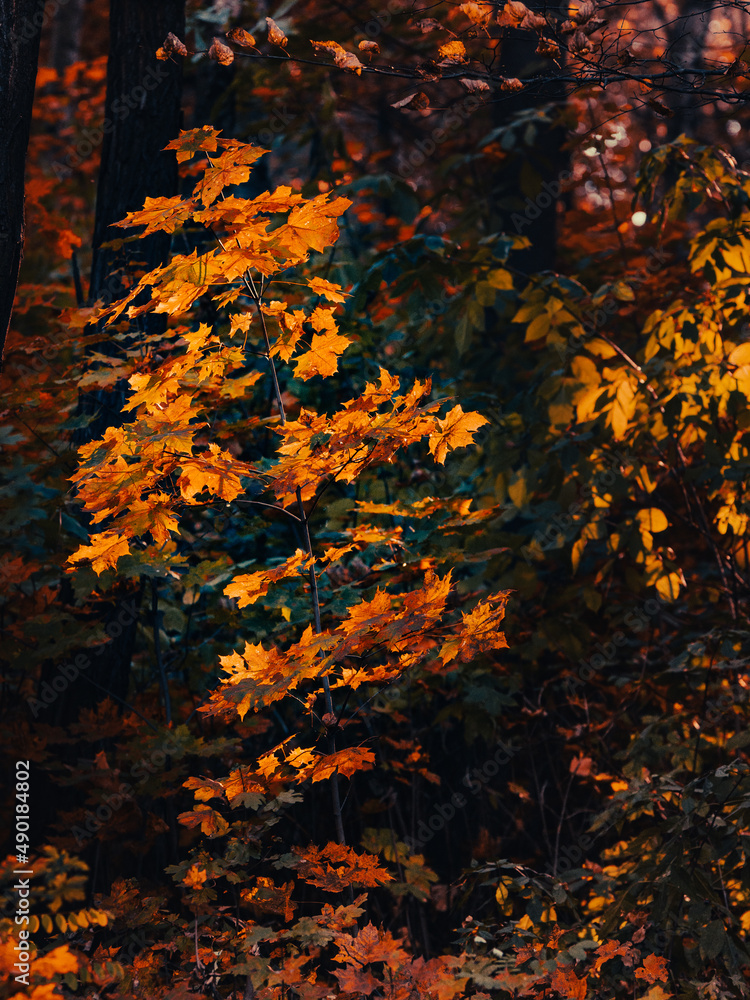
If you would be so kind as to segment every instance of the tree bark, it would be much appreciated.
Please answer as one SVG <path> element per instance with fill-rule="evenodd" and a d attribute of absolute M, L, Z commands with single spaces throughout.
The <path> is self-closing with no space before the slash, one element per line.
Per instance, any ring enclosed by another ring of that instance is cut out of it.
<path fill-rule="evenodd" d="M 528 87 L 517 94 L 504 96 L 493 103 L 495 127 L 508 126 L 516 116 L 526 115 L 527 124 L 516 129 L 519 140 L 513 149 L 514 156 L 506 161 L 491 179 L 493 186 L 489 196 L 491 230 L 501 230 L 527 237 L 530 241 L 529 248 L 512 254 L 512 263 L 527 274 L 555 268 L 557 256 L 557 211 L 558 195 L 549 193 L 550 189 L 559 192 L 560 175 L 569 168 L 569 156 L 563 147 L 566 137 L 566 128 L 544 120 L 533 113 L 549 105 L 562 104 L 566 96 L 564 84 L 552 82 L 533 88 Z M 501 74 L 508 77 L 527 77 L 545 67 L 545 61 L 535 54 L 538 39 L 535 33 L 518 29 L 508 29 L 502 48 Z M 533 139 L 526 145 L 525 131 L 533 129 Z"/>
<path fill-rule="evenodd" d="M 44 0 L 0 0 L 0 363 L 8 331 L 23 253 L 25 229 L 24 194 L 24 177 L 37 68 L 41 28 L 44 22 Z"/>
<path fill-rule="evenodd" d="M 184 0 L 110 0 L 110 43 L 101 166 L 98 180 L 90 296 L 95 299 L 104 292 L 114 298 L 120 286 L 113 271 L 131 266 L 132 244 L 127 245 L 124 253 L 102 249 L 102 243 L 125 234 L 123 229 L 109 229 L 128 212 L 141 208 L 146 197 L 173 196 L 177 190 L 177 169 L 175 155 L 163 152 L 163 147 L 179 133 L 182 78 L 182 61 L 159 61 L 155 54 L 170 31 L 180 37 L 184 36 Z M 138 259 L 152 268 L 162 262 L 169 249 L 170 235 L 156 234 L 137 242 Z"/>

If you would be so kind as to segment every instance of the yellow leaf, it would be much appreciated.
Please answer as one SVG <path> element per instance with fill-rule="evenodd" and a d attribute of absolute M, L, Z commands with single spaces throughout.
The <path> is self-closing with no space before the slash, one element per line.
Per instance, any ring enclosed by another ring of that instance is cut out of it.
<path fill-rule="evenodd" d="M 750 341 L 739 345 L 732 350 L 727 359 L 730 364 L 738 366 L 742 366 L 750 363 Z"/>
<path fill-rule="evenodd" d="M 676 599 L 679 594 L 680 584 L 680 575 L 676 572 L 672 572 L 657 579 L 655 585 L 658 593 L 666 600 L 672 601 Z"/>
<path fill-rule="evenodd" d="M 456 39 L 443 45 L 439 49 L 439 54 L 441 58 L 450 62 L 461 62 L 466 60 L 466 50 L 464 44 Z"/>
<path fill-rule="evenodd" d="M 629 422 L 635 411 L 635 393 L 629 380 L 627 377 L 618 383 L 614 401 L 609 416 L 609 422 L 616 439 L 620 440 L 625 436 Z"/>
<path fill-rule="evenodd" d="M 659 508 L 648 508 L 638 512 L 636 516 L 641 528 L 656 533 L 663 531 L 668 527 L 668 521 L 664 513 Z"/>
<path fill-rule="evenodd" d="M 510 483 L 507 488 L 508 495 L 515 506 L 520 509 L 524 506 L 527 498 L 526 481 L 522 472 L 519 472 L 514 482 Z"/>
<path fill-rule="evenodd" d="M 311 340 L 310 350 L 295 359 L 295 376 L 305 381 L 318 374 L 324 377 L 330 377 L 336 373 L 338 365 L 338 358 L 350 345 L 349 338 L 335 333 L 314 334 Z"/>
<path fill-rule="evenodd" d="M 318 277 L 313 277 L 307 282 L 313 292 L 330 300 L 337 303 L 344 303 L 347 293 L 343 291 L 340 285 Z"/>
<path fill-rule="evenodd" d="M 108 568 L 116 569 L 118 559 L 122 556 L 128 555 L 130 550 L 128 540 L 115 531 L 105 531 L 95 536 L 90 545 L 81 545 L 78 550 L 69 557 L 68 562 L 73 564 L 90 559 L 93 571 L 98 575 Z"/>
<path fill-rule="evenodd" d="M 656 984 L 649 989 L 647 993 L 643 996 L 642 1000 L 669 1000 L 674 994 L 670 992 L 666 992 L 660 985 Z"/>
<path fill-rule="evenodd" d="M 550 329 L 551 319 L 550 315 L 546 311 L 533 319 L 527 328 L 525 336 L 525 343 L 532 342 L 546 336 Z"/>
<path fill-rule="evenodd" d="M 476 413 L 465 413 L 459 404 L 448 413 L 444 419 L 438 418 L 436 422 L 439 431 L 431 433 L 429 440 L 429 450 L 438 464 L 444 464 L 447 452 L 454 449 L 472 444 L 474 433 L 481 427 L 490 422 L 486 418 Z"/>

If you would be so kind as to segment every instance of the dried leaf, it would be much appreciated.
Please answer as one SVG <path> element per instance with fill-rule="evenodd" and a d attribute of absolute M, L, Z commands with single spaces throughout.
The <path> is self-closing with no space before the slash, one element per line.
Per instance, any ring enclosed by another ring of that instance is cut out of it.
<path fill-rule="evenodd" d="M 236 27 L 231 29 L 227 32 L 226 37 L 235 44 L 245 48 L 251 48 L 255 47 L 255 40 L 253 36 L 243 28 Z"/>
<path fill-rule="evenodd" d="M 166 37 L 162 45 L 163 51 L 168 55 L 175 53 L 183 57 L 188 55 L 188 50 L 184 44 L 174 33 L 170 32 Z"/>
<path fill-rule="evenodd" d="M 273 44 L 282 48 L 286 47 L 288 43 L 288 39 L 286 35 L 272 18 L 266 16 L 266 20 L 268 32 L 268 40 Z"/>
<path fill-rule="evenodd" d="M 213 59 L 223 66 L 227 66 L 232 64 L 234 60 L 234 54 L 233 50 L 219 39 L 214 37 L 209 48 L 208 53 L 209 58 Z"/>

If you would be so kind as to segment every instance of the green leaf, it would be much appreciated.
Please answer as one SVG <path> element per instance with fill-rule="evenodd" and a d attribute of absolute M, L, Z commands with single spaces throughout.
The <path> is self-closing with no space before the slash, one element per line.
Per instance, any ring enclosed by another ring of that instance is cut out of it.
<path fill-rule="evenodd" d="M 722 950 L 726 941 L 726 932 L 722 921 L 718 920 L 713 920 L 702 931 L 700 937 L 700 950 L 702 958 L 710 960 L 717 957 Z"/>

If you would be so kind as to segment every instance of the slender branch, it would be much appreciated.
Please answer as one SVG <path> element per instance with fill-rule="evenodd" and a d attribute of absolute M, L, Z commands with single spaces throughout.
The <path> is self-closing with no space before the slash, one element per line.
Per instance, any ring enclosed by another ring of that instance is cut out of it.
<path fill-rule="evenodd" d="M 168 681 L 161 653 L 160 632 L 160 615 L 158 607 L 158 581 L 153 577 L 151 581 L 152 599 L 152 625 L 156 664 L 159 676 L 165 710 L 165 719 L 167 726 L 171 726 L 171 708 Z"/>
<path fill-rule="evenodd" d="M 301 488 L 297 487 L 297 497 L 304 534 L 304 539 L 309 559 L 309 575 L 314 618 L 315 634 L 322 632 L 319 596 L 308 516 L 305 512 L 302 497 Z M 338 780 L 338 776 L 335 772 L 329 780 L 331 789 L 334 818 L 338 840 L 340 844 L 345 845 L 346 841 L 342 817 L 342 812 Z M 322 678 L 327 717 L 334 716 L 333 705 L 329 679 L 326 673 Z M 336 750 L 335 733 L 336 725 L 327 725 L 327 737 L 329 753 L 334 754 Z"/>

